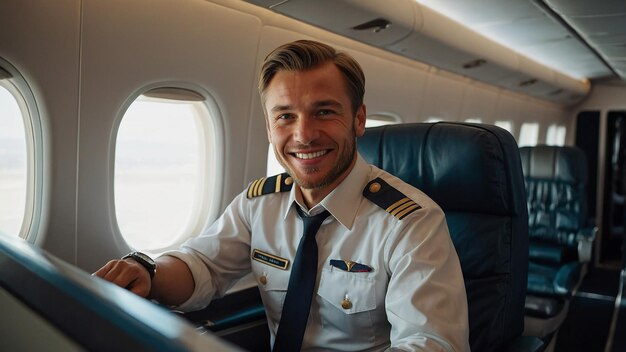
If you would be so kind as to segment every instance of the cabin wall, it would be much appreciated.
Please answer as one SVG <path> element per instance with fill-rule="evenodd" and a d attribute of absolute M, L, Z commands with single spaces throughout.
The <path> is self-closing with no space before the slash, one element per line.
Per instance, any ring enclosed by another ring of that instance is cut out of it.
<path fill-rule="evenodd" d="M 366 106 L 369 114 L 389 114 L 400 117 L 403 122 L 417 122 L 436 117 L 451 121 L 463 121 L 467 118 L 481 118 L 486 124 L 509 119 L 513 124 L 513 133 L 516 137 L 523 122 L 536 121 L 541 125 L 540 140 L 545 139 L 547 125 L 570 123 L 566 107 L 505 90 L 437 69 L 291 19 L 245 2 L 188 0 L 184 1 L 152 0 L 121 1 L 60 0 L 52 2 L 45 0 L 5 0 L 0 15 L 0 56 L 16 67 L 31 85 L 45 126 L 46 170 L 44 193 L 47 208 L 37 240 L 41 246 L 63 259 L 92 272 L 109 258 L 118 257 L 131 249 L 122 238 L 116 225 L 113 194 L 115 135 L 124 111 L 138 94 L 150 88 L 164 83 L 193 89 L 211 97 L 219 114 L 218 126 L 222 135 L 221 168 L 218 173 L 220 192 L 212 199 L 219 204 L 213 218 L 251 181 L 265 174 L 268 145 L 262 109 L 256 88 L 260 63 L 270 50 L 287 41 L 304 38 L 322 40 L 354 55 L 362 65 L 366 75 Z"/>
<path fill-rule="evenodd" d="M 187 1 L 184 6 L 168 0 L 85 1 L 83 11 L 81 85 L 81 102 L 78 187 L 78 265 L 93 266 L 131 250 L 120 235 L 114 219 L 113 198 L 114 155 L 116 132 L 125 109 L 141 93 L 156 85 L 164 85 L 188 88 L 206 95 L 217 103 L 221 129 L 217 133 L 225 137 L 222 149 L 224 172 L 218 172 L 218 190 L 224 190 L 213 198 L 214 202 L 230 201 L 247 180 L 242 180 L 247 139 L 246 127 L 250 109 L 258 36 L 261 25 L 256 17 L 204 1 Z M 98 253 L 99 258 L 93 259 L 93 248 L 109 248 Z M 116 243 L 115 247 L 109 245 L 112 233 Z"/>
<path fill-rule="evenodd" d="M 44 182 L 43 193 L 38 196 L 43 198 L 43 217 L 40 221 L 39 231 L 36 235 L 38 244 L 44 244 L 50 251 L 71 262 L 76 262 L 76 202 L 77 192 L 76 187 L 78 144 L 79 108 L 79 57 L 81 0 L 41 1 L 23 2 L 18 1 L 3 1 L 0 17 L 0 56 L 16 68 L 24 77 L 29 86 L 20 89 L 31 89 L 36 99 L 43 126 L 44 162 L 43 178 Z M 52 240 L 42 243 L 48 233 L 53 233 Z"/>

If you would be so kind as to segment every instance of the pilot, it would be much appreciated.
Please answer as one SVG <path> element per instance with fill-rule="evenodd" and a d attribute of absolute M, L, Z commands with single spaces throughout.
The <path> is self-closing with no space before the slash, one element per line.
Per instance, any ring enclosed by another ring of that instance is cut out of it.
<path fill-rule="evenodd" d="M 356 150 L 357 138 L 364 134 L 366 111 L 363 101 L 365 81 L 361 66 L 350 56 L 322 43 L 305 39 L 280 46 L 267 56 L 261 69 L 259 90 L 264 110 L 267 135 L 278 160 L 287 172 L 276 176 L 258 179 L 233 200 L 221 216 L 200 235 L 187 241 L 179 250 L 167 252 L 155 260 L 136 252 L 108 263 L 94 274 L 136 293 L 182 311 L 193 311 L 205 307 L 213 297 L 222 296 L 239 279 L 251 271 L 258 284 L 266 312 L 274 351 L 469 351 L 469 333 L 466 295 L 459 260 L 449 234 L 443 211 L 424 193 L 381 169 L 366 163 Z"/>

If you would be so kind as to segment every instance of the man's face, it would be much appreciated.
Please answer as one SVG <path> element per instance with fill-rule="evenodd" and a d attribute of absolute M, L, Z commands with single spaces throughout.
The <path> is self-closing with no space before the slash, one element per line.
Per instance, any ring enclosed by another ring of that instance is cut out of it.
<path fill-rule="evenodd" d="M 356 150 L 356 136 L 363 136 L 365 125 L 365 106 L 359 107 L 354 117 L 342 74 L 332 62 L 328 62 L 306 71 L 278 71 L 270 82 L 265 94 L 266 125 L 269 140 L 273 145 L 277 159 L 303 189 L 332 189 L 344 179 L 355 162 Z"/>

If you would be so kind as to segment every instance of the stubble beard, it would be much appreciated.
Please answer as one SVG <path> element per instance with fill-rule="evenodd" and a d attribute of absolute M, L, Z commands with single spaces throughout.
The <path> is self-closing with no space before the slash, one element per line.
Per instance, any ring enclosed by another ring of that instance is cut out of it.
<path fill-rule="evenodd" d="M 330 185 L 338 179 L 345 171 L 349 169 L 356 157 L 356 133 L 354 124 L 353 123 L 352 134 L 352 139 L 350 143 L 346 143 L 344 147 L 341 151 L 338 158 L 336 167 L 332 168 L 320 181 L 312 182 L 299 177 L 295 171 L 283 160 L 281 159 L 275 149 L 274 151 L 278 161 L 287 171 L 294 180 L 301 188 L 313 190 L 323 188 Z M 303 170 L 304 174 L 313 175 L 319 171 L 318 167 L 310 167 Z"/>

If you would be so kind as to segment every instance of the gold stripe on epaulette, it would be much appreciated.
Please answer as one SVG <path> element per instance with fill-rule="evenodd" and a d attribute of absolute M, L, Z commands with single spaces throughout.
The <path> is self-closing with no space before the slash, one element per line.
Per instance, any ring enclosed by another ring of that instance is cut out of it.
<path fill-rule="evenodd" d="M 418 204 L 414 203 L 411 206 L 402 211 L 395 216 L 400 220 L 405 216 L 413 212 L 413 211 L 421 208 Z"/>
<path fill-rule="evenodd" d="M 255 196 L 259 196 L 262 195 L 263 187 L 265 183 L 267 178 L 266 177 L 262 177 L 264 178 L 261 178 L 259 183 L 257 185 L 255 193 Z"/>
<path fill-rule="evenodd" d="M 248 190 L 247 198 L 251 198 L 253 197 L 253 193 L 255 188 L 257 184 L 260 180 L 261 179 L 257 179 L 251 184 Z"/>
<path fill-rule="evenodd" d="M 396 202 L 387 208 L 386 211 L 392 214 L 393 216 L 393 211 L 400 207 L 405 203 L 407 202 L 411 202 L 411 200 L 407 197 L 405 197 Z"/>
<path fill-rule="evenodd" d="M 405 209 L 410 207 L 416 204 L 415 202 L 411 201 L 410 201 L 397 208 L 391 213 L 394 216 L 400 216 L 399 214 L 403 212 Z"/>
<path fill-rule="evenodd" d="M 287 174 L 280 174 L 275 176 L 267 177 L 263 177 L 258 179 L 251 182 L 247 191 L 247 198 L 249 199 L 257 197 L 268 194 L 283 192 L 287 192 L 291 190 L 290 177 L 282 176 Z"/>
<path fill-rule="evenodd" d="M 400 220 L 405 216 L 409 214 L 415 210 L 420 208 L 420 206 L 408 197 L 405 197 L 391 205 L 385 210 L 393 216 Z"/>
<path fill-rule="evenodd" d="M 276 179 L 275 190 L 276 193 L 280 192 L 281 188 L 282 176 L 282 174 L 278 174 Z"/>

